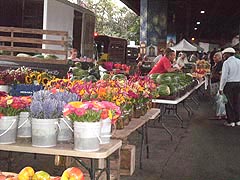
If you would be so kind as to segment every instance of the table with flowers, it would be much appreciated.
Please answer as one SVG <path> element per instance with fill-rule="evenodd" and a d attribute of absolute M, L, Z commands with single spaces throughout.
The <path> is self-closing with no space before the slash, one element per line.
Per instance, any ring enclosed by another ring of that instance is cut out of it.
<path fill-rule="evenodd" d="M 84 157 L 94 159 L 108 159 L 108 156 L 121 147 L 122 140 L 110 140 L 107 145 L 102 144 L 110 135 L 111 131 L 105 134 L 102 124 L 118 124 L 122 124 L 124 119 L 120 117 L 129 114 L 141 114 L 142 118 L 136 118 L 127 126 L 128 121 L 124 122 L 125 130 L 118 130 L 125 132 L 125 138 L 138 129 L 142 135 L 142 141 L 140 159 L 140 166 L 141 168 L 143 146 L 145 141 L 148 156 L 149 151 L 148 147 L 147 126 L 147 122 L 152 119 L 159 114 L 160 110 L 154 110 L 149 110 L 146 115 L 142 114 L 147 111 L 147 105 L 153 97 L 156 86 L 152 80 L 148 77 L 141 77 L 137 75 L 129 77 L 127 77 L 122 74 L 111 74 L 105 79 L 87 81 L 79 77 L 75 79 L 59 79 L 44 72 L 40 73 L 26 68 L 21 68 L 16 70 L 3 72 L 0 76 L 3 84 L 9 83 L 8 78 L 12 78 L 11 85 L 13 91 L 1 94 L 1 104 L 0 112 L 2 115 L 1 119 L 6 116 L 19 116 L 22 111 L 27 112 L 32 123 L 27 127 L 30 130 L 32 146 L 23 142 L 23 145 L 19 140 L 15 142 L 15 134 L 12 140 L 5 143 L 5 137 L 10 135 L 9 128 L 4 125 L 2 135 L 0 133 L 0 150 L 37 153 L 68 156 L 75 157 Z M 74 141 L 73 145 L 70 143 L 65 146 L 58 144 L 58 128 L 57 126 L 66 120 L 70 121 L 69 125 L 73 138 L 67 139 L 70 142 Z M 27 107 L 23 109 L 21 99 L 15 98 L 28 95 L 32 95 Z M 95 177 L 94 163 L 92 159 L 92 165 L 89 171 L 92 180 Z M 40 89 L 33 89 L 29 90 L 28 85 L 35 87 L 35 85 L 41 85 Z M 94 124 L 94 128 L 82 131 L 83 127 L 89 126 Z M 13 132 L 18 134 L 17 129 L 17 125 Z M 84 72 L 76 69 L 72 72 Z M 17 119 L 11 123 L 16 125 Z M 87 153 L 82 151 L 96 151 Z M 12 127 L 9 120 L 8 125 Z M 6 112 L 8 108 L 10 113 Z M 109 171 L 107 171 L 109 180 Z M 90 141 L 95 144 L 88 143 Z M 138 109 L 143 107 L 143 110 Z"/>

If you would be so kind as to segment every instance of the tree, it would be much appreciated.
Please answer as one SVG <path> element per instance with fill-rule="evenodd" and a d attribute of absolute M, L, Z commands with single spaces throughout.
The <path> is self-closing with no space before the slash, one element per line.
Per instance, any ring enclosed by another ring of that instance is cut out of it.
<path fill-rule="evenodd" d="M 124 38 L 124 39 L 135 41 L 139 44 L 140 34 L 140 18 L 133 12 L 128 8 L 126 7 L 121 8 L 114 4 L 112 0 L 85 0 L 85 3 L 88 8 L 95 13 L 96 17 L 96 31 L 100 34 Z"/>

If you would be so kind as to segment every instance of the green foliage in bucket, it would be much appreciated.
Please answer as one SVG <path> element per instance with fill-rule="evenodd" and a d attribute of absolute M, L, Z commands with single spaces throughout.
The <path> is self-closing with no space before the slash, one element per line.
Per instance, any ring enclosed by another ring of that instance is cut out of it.
<path fill-rule="evenodd" d="M 70 114 L 68 117 L 72 120 L 79 122 L 98 122 L 100 119 L 101 115 L 101 111 L 90 110 L 86 110 L 85 112 L 86 113 L 80 116 L 74 113 Z"/>

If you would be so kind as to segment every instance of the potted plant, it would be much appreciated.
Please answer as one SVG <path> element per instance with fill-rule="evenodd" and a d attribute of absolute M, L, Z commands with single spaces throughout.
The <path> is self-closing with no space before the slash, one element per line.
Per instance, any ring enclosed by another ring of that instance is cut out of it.
<path fill-rule="evenodd" d="M 49 147 L 56 146 L 57 140 L 58 131 L 59 123 L 59 118 L 61 118 L 64 105 L 68 102 L 77 99 L 65 99 L 64 101 L 65 96 L 63 92 L 54 92 L 50 90 L 42 90 L 35 92 L 32 97 L 32 102 L 30 106 L 30 112 L 32 119 L 32 144 L 33 146 L 44 147 Z"/>
<path fill-rule="evenodd" d="M 86 151 L 95 151 L 99 150 L 99 142 L 101 142 L 100 134 L 101 132 L 101 119 L 111 118 L 112 122 L 114 123 L 117 118 L 117 116 L 119 116 L 120 111 L 115 104 L 109 102 L 103 101 L 104 102 L 96 101 L 88 101 L 82 102 L 78 101 L 76 102 L 71 102 L 67 104 L 64 108 L 63 115 L 73 121 L 74 121 L 74 148 L 75 150 Z M 110 108 L 113 107 L 115 108 Z"/>
<path fill-rule="evenodd" d="M 0 143 L 3 144 L 8 144 L 15 143 L 16 141 L 17 132 L 18 116 L 21 111 L 21 110 L 25 108 L 25 105 L 21 97 L 15 97 L 6 95 L 2 94 L 3 96 L 0 97 Z"/>
<path fill-rule="evenodd" d="M 32 100 L 31 96 L 21 96 L 20 98 L 22 106 L 19 116 L 18 126 L 17 137 L 20 137 L 27 138 L 31 137 L 31 119 L 29 111 L 30 111 L 30 105 Z"/>
<path fill-rule="evenodd" d="M 72 140 L 73 136 L 73 125 L 72 121 L 67 119 L 63 117 L 62 118 L 62 113 L 61 116 L 59 119 L 59 126 L 61 130 L 62 131 L 59 131 L 57 139 L 59 141 L 68 141 L 68 142 Z M 70 102 L 77 101 L 79 100 L 79 98 L 77 94 L 69 92 L 65 90 L 58 91 L 57 89 L 53 89 L 51 90 L 53 93 L 53 97 L 54 95 L 56 100 L 57 99 L 60 103 L 61 101 L 59 108 L 62 112 L 65 105 Z"/>
<path fill-rule="evenodd" d="M 0 71 L 0 91 L 2 91 L 8 93 L 10 88 L 9 89 L 10 85 L 14 82 L 14 77 L 11 73 L 10 75 L 10 70 L 3 70 L 5 71 Z"/>

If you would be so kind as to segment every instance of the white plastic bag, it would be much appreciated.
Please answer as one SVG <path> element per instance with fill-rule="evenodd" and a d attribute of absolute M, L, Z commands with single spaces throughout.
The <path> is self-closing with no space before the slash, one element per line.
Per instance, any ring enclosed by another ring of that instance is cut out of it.
<path fill-rule="evenodd" d="M 219 94 L 219 91 L 216 96 L 216 107 L 217 105 L 216 110 L 216 116 L 224 116 L 226 115 L 225 104 L 227 103 L 227 99 L 225 95 L 223 94 Z"/>

